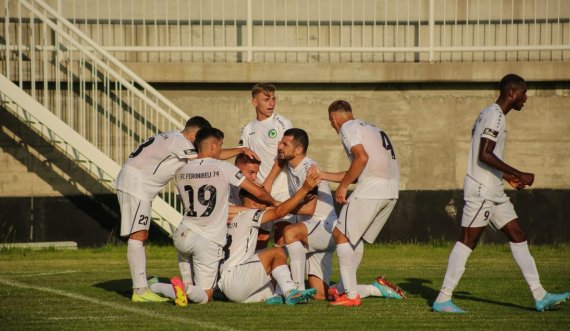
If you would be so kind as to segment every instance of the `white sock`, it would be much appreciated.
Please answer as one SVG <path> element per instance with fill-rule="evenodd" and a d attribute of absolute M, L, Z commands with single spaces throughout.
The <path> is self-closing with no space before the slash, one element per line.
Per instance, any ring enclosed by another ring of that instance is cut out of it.
<path fill-rule="evenodd" d="M 291 276 L 293 281 L 299 290 L 305 290 L 305 274 L 306 256 L 306 252 L 303 244 L 299 241 L 293 243 L 286 246 L 290 258 L 290 262 Z"/>
<path fill-rule="evenodd" d="M 363 240 L 359 240 L 359 241 L 353 248 L 354 252 L 352 262 L 353 260 L 353 266 L 355 275 L 357 271 L 363 257 L 364 248 L 364 244 Z"/>
<path fill-rule="evenodd" d="M 469 247 L 460 242 L 456 242 L 456 243 L 449 256 L 447 270 L 444 279 L 442 287 L 436 300 L 436 302 L 444 302 L 451 299 L 453 291 L 464 273 L 467 260 L 472 251 Z"/>
<path fill-rule="evenodd" d="M 357 293 L 356 271 L 354 269 L 352 263 L 353 256 L 354 251 L 352 245 L 349 243 L 344 243 L 336 245 L 337 257 L 338 255 L 340 273 L 343 286 L 346 294 L 348 298 L 352 298 L 356 297 Z"/>
<path fill-rule="evenodd" d="M 197 286 L 192 285 L 188 285 L 186 289 L 187 296 L 190 301 L 200 304 L 204 304 L 208 302 L 208 297 L 205 291 L 201 288 Z"/>
<path fill-rule="evenodd" d="M 179 268 L 182 278 L 183 283 L 187 285 L 191 285 L 193 284 L 193 280 L 192 271 L 191 265 L 187 258 L 185 258 L 182 254 L 178 253 L 178 260 Z"/>
<path fill-rule="evenodd" d="M 529 286 L 535 300 L 541 300 L 546 294 L 546 292 L 542 286 L 540 282 L 538 271 L 534 260 L 529 251 L 527 240 L 520 243 L 516 243 L 510 242 L 510 246 L 513 257 L 515 261 L 521 270 L 525 279 Z"/>
<path fill-rule="evenodd" d="M 152 292 L 159 294 L 161 294 L 166 297 L 170 298 L 175 299 L 175 293 L 173 288 L 171 284 L 157 282 L 153 284 L 149 287 Z"/>
<path fill-rule="evenodd" d="M 127 257 L 133 283 L 133 287 L 138 295 L 145 291 L 147 287 L 146 264 L 146 260 L 144 242 L 139 240 L 129 239 L 128 242 Z"/>
<path fill-rule="evenodd" d="M 374 296 L 378 297 L 382 296 L 380 291 L 374 286 L 370 285 L 359 285 L 361 284 L 357 285 L 357 292 L 360 296 L 361 298 L 365 298 L 370 296 Z M 339 294 L 343 294 L 345 290 L 341 281 L 338 283 L 331 286 L 332 287 L 336 288 Z"/>
<path fill-rule="evenodd" d="M 276 281 L 281 289 L 282 293 L 286 294 L 290 291 L 296 288 L 296 287 L 291 277 L 290 269 L 286 265 L 280 265 L 271 271 L 272 276 Z"/>

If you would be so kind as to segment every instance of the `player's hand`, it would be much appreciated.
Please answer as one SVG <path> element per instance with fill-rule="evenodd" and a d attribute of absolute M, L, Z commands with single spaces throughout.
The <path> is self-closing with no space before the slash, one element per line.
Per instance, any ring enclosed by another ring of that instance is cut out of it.
<path fill-rule="evenodd" d="M 320 183 L 321 179 L 320 171 L 316 165 L 312 165 L 308 170 L 307 172 L 306 179 L 304 185 L 307 185 L 309 189 L 311 189 L 316 186 Z"/>
<path fill-rule="evenodd" d="M 260 161 L 260 159 L 258 155 L 253 151 L 247 147 L 243 147 L 241 153 L 245 154 L 247 156 L 251 159 L 255 159 Z"/>
<path fill-rule="evenodd" d="M 348 188 L 343 186 L 341 186 L 339 185 L 335 192 L 335 200 L 340 204 L 346 204 L 347 200 L 346 201 L 346 196 Z"/>
<path fill-rule="evenodd" d="M 525 187 L 525 185 L 520 181 L 518 177 L 508 174 L 505 173 L 503 176 L 503 179 L 512 187 L 518 190 L 524 189 Z"/>
<path fill-rule="evenodd" d="M 521 173 L 518 177 L 519 180 L 522 184 L 530 186 L 533 184 L 534 180 L 534 174 L 532 173 Z"/>

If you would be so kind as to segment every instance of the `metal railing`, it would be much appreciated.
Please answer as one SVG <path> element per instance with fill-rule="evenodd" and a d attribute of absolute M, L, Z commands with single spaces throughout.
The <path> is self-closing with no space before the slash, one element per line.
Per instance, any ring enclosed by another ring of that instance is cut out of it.
<path fill-rule="evenodd" d="M 0 55 L 3 75 L 15 83 L 67 125 L 119 165 L 124 163 L 126 157 L 141 143 L 156 133 L 181 129 L 188 118 L 186 114 L 63 17 L 54 9 L 40 0 L 19 0 L 4 4 L 4 23 L 2 27 L 4 48 Z M 173 205 L 179 206 L 173 185 L 159 195 Z"/>
<path fill-rule="evenodd" d="M 52 6 L 105 49 L 122 61 L 165 62 L 286 62 L 294 63 L 339 62 L 518 61 L 561 61 L 570 58 L 570 1 L 564 0 L 100 0 L 96 1 L 74 0 L 50 0 Z"/>

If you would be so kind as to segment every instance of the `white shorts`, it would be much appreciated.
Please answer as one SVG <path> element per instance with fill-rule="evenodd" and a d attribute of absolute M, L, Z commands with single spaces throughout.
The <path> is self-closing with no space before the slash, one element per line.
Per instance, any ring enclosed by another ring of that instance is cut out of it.
<path fill-rule="evenodd" d="M 364 239 L 367 243 L 373 243 L 388 219 L 397 202 L 397 199 L 369 199 L 359 198 L 351 196 L 348 200 L 348 203 L 343 206 L 340 214 L 338 224 L 335 226 L 348 238 L 352 245 L 357 244 L 360 239 Z"/>
<path fill-rule="evenodd" d="M 271 232 L 273 228 L 274 223 L 285 222 L 290 224 L 294 224 L 298 222 L 297 221 L 296 215 L 291 214 L 287 214 L 284 218 L 278 219 L 272 222 L 268 222 L 261 224 L 260 229 L 267 232 Z M 282 202 L 288 199 L 289 199 L 290 196 L 288 192 L 281 192 L 274 195 L 273 198 L 278 201 Z"/>
<path fill-rule="evenodd" d="M 491 222 L 496 229 L 500 229 L 509 222 L 518 218 L 513 205 L 509 200 L 499 203 L 487 200 L 477 201 L 469 200 L 471 201 L 466 201 L 463 211 L 461 226 L 466 228 L 485 227 Z"/>
<path fill-rule="evenodd" d="M 310 219 L 301 223 L 306 226 L 308 233 L 308 248 L 307 252 L 310 253 L 320 251 L 326 251 L 335 252 L 335 243 L 332 234 L 334 228 L 337 223 L 337 218 L 331 218 L 326 220 L 322 221 L 314 219 Z"/>
<path fill-rule="evenodd" d="M 191 271 L 193 278 L 193 284 L 198 286 L 205 290 L 214 288 L 217 279 L 218 269 L 220 262 L 223 258 L 223 247 L 219 244 L 205 238 L 189 229 L 182 223 L 176 230 L 173 236 L 174 244 L 179 253 L 180 258 L 191 264 Z"/>
<path fill-rule="evenodd" d="M 229 300 L 240 303 L 246 303 L 263 302 L 274 295 L 274 288 L 271 281 L 271 277 L 265 273 L 265 269 L 257 254 L 243 263 L 228 269 L 222 274 L 218 285 L 220 289 L 226 296 Z"/>
<path fill-rule="evenodd" d="M 151 210 L 151 202 L 149 201 L 142 200 L 127 193 L 117 190 L 117 195 L 119 203 L 121 215 L 121 223 L 120 236 L 127 236 L 138 231 L 144 230 L 148 231 L 150 227 L 152 211 Z"/>
<path fill-rule="evenodd" d="M 332 267 L 332 260 L 333 252 L 329 251 L 322 251 L 318 252 L 307 253 L 306 268 L 306 275 L 313 275 L 323 280 L 326 284 L 330 284 L 330 278 Z"/>

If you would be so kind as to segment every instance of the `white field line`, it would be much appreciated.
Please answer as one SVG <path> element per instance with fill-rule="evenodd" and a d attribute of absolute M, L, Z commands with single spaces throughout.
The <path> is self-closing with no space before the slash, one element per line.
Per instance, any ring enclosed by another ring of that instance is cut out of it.
<path fill-rule="evenodd" d="M 151 311 L 151 310 L 142 309 L 132 306 L 127 306 L 112 302 L 107 302 L 85 296 L 62 290 L 45 287 L 42 287 L 30 285 L 13 281 L 0 277 L 0 283 L 6 285 L 19 288 L 28 289 L 32 289 L 38 291 L 62 296 L 77 300 L 79 300 L 102 306 L 106 306 L 114 309 L 121 310 L 145 316 L 151 318 L 178 322 L 181 326 L 190 324 L 198 327 L 217 330 L 237 330 L 232 328 L 218 325 L 213 323 L 200 321 L 187 317 L 180 317 L 172 316 Z"/>
<path fill-rule="evenodd" d="M 56 271 L 52 272 L 36 273 L 28 273 L 16 274 L 12 274 L 9 276 L 26 277 L 44 276 L 55 275 L 64 274 L 75 273 L 78 271 L 74 270 L 68 270 L 66 271 Z"/>

